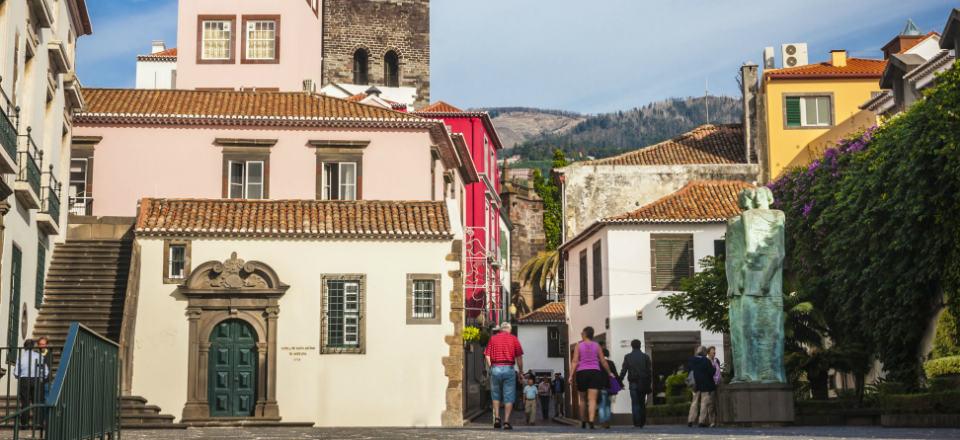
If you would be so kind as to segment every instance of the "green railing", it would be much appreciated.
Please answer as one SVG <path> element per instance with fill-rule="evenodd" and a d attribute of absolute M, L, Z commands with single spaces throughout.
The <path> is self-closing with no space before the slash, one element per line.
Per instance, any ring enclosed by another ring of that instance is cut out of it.
<path fill-rule="evenodd" d="M 45 422 L 47 438 L 53 440 L 118 439 L 120 431 L 120 370 L 118 345 L 74 321 L 71 326 L 55 378 L 46 399 L 47 414 Z"/>
<path fill-rule="evenodd" d="M 17 162 L 17 128 L 13 121 L 14 113 L 17 111 L 0 87 L 0 144 L 10 157 L 12 161 Z"/>
<path fill-rule="evenodd" d="M 24 147 L 19 153 L 20 170 L 18 174 L 17 181 L 23 181 L 27 182 L 39 200 L 41 196 L 41 173 L 42 153 L 34 141 L 31 132 L 31 128 L 28 126 L 27 134 L 21 136 L 24 140 Z"/>
<path fill-rule="evenodd" d="M 61 204 L 60 197 L 61 185 L 53 171 L 53 165 L 51 164 L 48 171 L 46 172 L 47 178 L 46 185 L 43 197 L 41 212 L 46 213 L 50 216 L 55 224 L 59 224 Z"/>

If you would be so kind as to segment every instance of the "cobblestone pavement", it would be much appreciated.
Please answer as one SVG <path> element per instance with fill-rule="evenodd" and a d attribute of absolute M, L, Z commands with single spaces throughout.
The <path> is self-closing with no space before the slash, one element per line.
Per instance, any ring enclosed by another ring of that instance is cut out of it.
<path fill-rule="evenodd" d="M 748 439 L 752 440 L 771 439 L 812 440 L 867 439 L 960 439 L 960 429 L 897 429 L 874 427 L 804 427 L 756 429 L 750 428 L 727 428 L 695 429 L 682 426 L 649 426 L 641 430 L 623 427 L 615 427 L 609 430 L 583 431 L 577 428 L 557 425 L 545 426 L 516 426 L 513 432 L 496 431 L 486 426 L 472 425 L 463 429 L 335 428 L 194 428 L 183 430 L 159 431 L 125 431 L 121 437 L 126 440 L 172 439 L 246 440 L 325 439 L 363 440 L 386 439 L 437 440 L 456 439 L 476 440 L 497 439 L 645 439 L 655 440 L 694 439 L 727 440 Z"/>

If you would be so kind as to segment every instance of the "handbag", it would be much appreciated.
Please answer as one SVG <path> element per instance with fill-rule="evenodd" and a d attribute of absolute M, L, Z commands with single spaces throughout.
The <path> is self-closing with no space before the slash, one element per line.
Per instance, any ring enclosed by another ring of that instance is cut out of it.
<path fill-rule="evenodd" d="M 610 395 L 614 395 L 618 393 L 622 390 L 622 386 L 617 378 L 612 376 L 608 376 L 609 384 L 607 390 Z"/>

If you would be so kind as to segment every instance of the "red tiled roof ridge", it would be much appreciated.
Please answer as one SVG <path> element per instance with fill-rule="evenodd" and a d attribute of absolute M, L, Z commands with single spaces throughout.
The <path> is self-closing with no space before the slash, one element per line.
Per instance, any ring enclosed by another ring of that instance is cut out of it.
<path fill-rule="evenodd" d="M 566 321 L 566 310 L 565 303 L 561 302 L 551 302 L 517 319 L 519 324 L 544 323 L 557 323 Z"/>
<path fill-rule="evenodd" d="M 462 110 L 442 100 L 439 100 L 418 111 L 429 113 L 462 113 Z"/>
<path fill-rule="evenodd" d="M 178 54 L 177 48 L 176 47 L 172 48 L 169 48 L 165 50 L 151 54 L 139 55 L 137 57 L 138 60 L 150 60 L 171 59 L 175 60 Z"/>
<path fill-rule="evenodd" d="M 825 77 L 858 78 L 880 78 L 886 65 L 886 60 L 851 57 L 848 57 L 846 65 L 842 67 L 835 66 L 828 61 L 797 66 L 765 70 L 764 76 L 770 78 L 820 78 Z"/>
<path fill-rule="evenodd" d="M 224 237 L 228 238 L 244 236 L 290 238 L 355 238 L 450 239 L 452 235 L 450 219 L 444 202 L 428 201 L 380 201 L 372 200 L 350 201 L 296 200 L 265 200 L 164 198 L 145 198 L 140 201 L 135 230 L 138 235 L 153 236 L 179 235 Z"/>
<path fill-rule="evenodd" d="M 742 190 L 755 187 L 745 181 L 729 180 L 695 180 L 688 183 L 678 190 L 631 212 L 601 219 L 600 223 L 658 223 L 681 222 L 723 222 L 739 213 L 738 196 Z"/>
<path fill-rule="evenodd" d="M 302 120 L 321 119 L 405 120 L 425 122 L 429 120 L 413 114 L 314 93 L 286 91 L 238 90 L 137 89 L 123 88 L 84 88 L 87 105 L 84 111 L 77 114 L 79 120 L 98 116 L 113 119 L 128 117 L 148 117 L 153 119 L 167 117 L 208 118 L 222 118 L 237 117 L 250 119 L 263 118 L 276 118 Z"/>
<path fill-rule="evenodd" d="M 742 124 L 732 123 L 730 124 L 703 124 L 675 137 L 641 148 L 614 156 L 575 163 L 572 165 L 658 165 L 731 164 L 746 163 L 745 152 L 743 141 Z M 708 137 L 713 136 L 721 136 L 715 139 Z"/>

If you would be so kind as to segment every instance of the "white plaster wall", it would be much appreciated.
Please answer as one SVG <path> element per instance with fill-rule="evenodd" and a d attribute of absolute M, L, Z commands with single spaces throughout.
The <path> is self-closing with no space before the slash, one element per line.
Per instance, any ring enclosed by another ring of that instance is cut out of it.
<path fill-rule="evenodd" d="M 449 318 L 452 281 L 447 272 L 459 268 L 456 262 L 445 261 L 451 249 L 451 241 L 394 241 L 194 240 L 192 244 L 192 267 L 211 260 L 224 261 L 236 250 L 240 259 L 261 261 L 271 266 L 290 287 L 280 301 L 278 335 L 277 396 L 282 420 L 289 422 L 313 422 L 320 426 L 439 426 L 446 401 L 447 381 L 441 359 L 450 352 L 444 338 L 454 332 Z M 165 412 L 180 418 L 187 394 L 188 323 L 185 314 L 187 302 L 174 286 L 162 284 L 162 239 L 138 239 L 143 251 L 135 342 L 133 393 L 145 397 Z M 321 274 L 366 273 L 365 355 L 320 355 Z M 410 273 L 441 273 L 441 325 L 406 325 L 406 275 Z M 297 358 L 281 347 L 311 347 L 305 357 Z"/>
<path fill-rule="evenodd" d="M 759 165 L 692 165 L 648 166 L 613 165 L 587 165 L 575 163 L 560 170 L 564 178 L 562 192 L 564 240 L 569 240 L 599 219 L 633 211 L 649 203 L 675 192 L 692 180 L 739 180 L 750 182 L 758 181 Z"/>
<path fill-rule="evenodd" d="M 548 357 L 548 328 L 552 325 L 538 324 L 518 324 L 518 338 L 524 351 L 524 371 L 532 370 L 536 372 L 544 371 L 564 373 L 564 357 L 554 358 Z"/>
<path fill-rule="evenodd" d="M 138 61 L 136 67 L 136 89 L 172 89 L 176 88 L 175 81 L 176 61 Z"/>
<path fill-rule="evenodd" d="M 697 322 L 689 320 L 671 320 L 659 305 L 659 298 L 674 292 L 654 292 L 652 288 L 650 252 L 650 233 L 694 234 L 694 256 L 697 262 L 694 270 L 701 271 L 699 260 L 714 253 L 714 241 L 724 238 L 725 224 L 674 224 L 670 225 L 614 225 L 605 227 L 571 249 L 570 258 L 567 264 L 567 280 L 577 278 L 577 255 L 580 249 L 588 249 L 597 238 L 602 238 L 607 260 L 605 266 L 607 308 L 597 307 L 591 297 L 591 303 L 580 307 L 577 294 L 578 280 L 568 284 L 568 312 L 571 325 L 569 335 L 571 341 L 579 341 L 579 333 L 583 326 L 592 325 L 600 331 L 606 318 L 610 318 L 610 328 L 607 332 L 607 345 L 612 359 L 620 370 L 625 355 L 631 351 L 630 340 L 637 339 L 644 341 L 646 332 L 690 331 L 700 331 L 703 346 L 717 346 L 718 356 L 723 363 L 723 335 L 703 330 Z M 630 413 L 629 394 L 623 394 L 614 405 L 614 413 Z M 637 320 L 637 310 L 643 310 L 643 320 Z"/>
<path fill-rule="evenodd" d="M 906 53 L 919 55 L 926 60 L 928 60 L 939 53 L 941 49 L 939 43 L 940 38 L 937 36 L 933 36 L 925 39 L 923 41 L 907 50 Z"/>
<path fill-rule="evenodd" d="M 603 229 L 569 250 L 568 259 L 565 263 L 566 267 L 564 283 L 566 287 L 565 295 L 567 304 L 568 325 L 568 341 L 572 345 L 581 339 L 580 332 L 587 326 L 593 326 L 596 335 L 606 334 L 605 322 L 610 310 L 610 296 L 605 293 L 610 290 L 608 280 L 604 280 L 604 295 L 599 298 L 594 298 L 592 291 L 593 280 L 592 265 L 592 247 L 594 242 L 602 239 L 602 252 L 605 257 L 607 253 L 606 230 Z M 580 304 L 580 288 L 579 255 L 582 250 L 586 250 L 587 256 L 587 304 Z M 608 262 L 604 260 L 604 268 L 608 267 Z M 603 276 L 607 277 L 605 269 Z"/>

